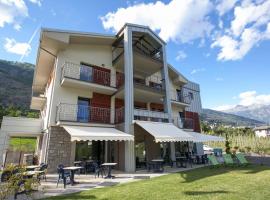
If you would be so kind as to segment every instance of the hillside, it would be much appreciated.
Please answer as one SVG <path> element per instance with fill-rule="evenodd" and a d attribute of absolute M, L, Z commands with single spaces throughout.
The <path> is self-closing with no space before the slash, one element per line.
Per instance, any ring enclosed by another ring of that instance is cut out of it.
<path fill-rule="evenodd" d="M 0 105 L 4 106 L 8 106 L 12 105 L 18 107 L 29 108 L 30 102 L 31 92 L 31 88 L 34 70 L 34 65 L 29 63 L 23 63 L 0 60 Z"/>
<path fill-rule="evenodd" d="M 218 123 L 225 124 L 223 125 L 240 126 L 250 126 L 261 125 L 265 123 L 257 120 L 251 119 L 244 117 L 232 114 L 230 114 L 222 112 L 209 109 L 203 109 L 203 113 L 201 115 L 201 120 L 205 121 L 211 124 Z"/>
<path fill-rule="evenodd" d="M 262 121 L 263 121 L 266 123 L 270 123 L 270 105 L 261 105 L 243 106 L 239 105 L 234 108 L 229 110 L 225 110 L 224 112 L 241 116 Z"/>

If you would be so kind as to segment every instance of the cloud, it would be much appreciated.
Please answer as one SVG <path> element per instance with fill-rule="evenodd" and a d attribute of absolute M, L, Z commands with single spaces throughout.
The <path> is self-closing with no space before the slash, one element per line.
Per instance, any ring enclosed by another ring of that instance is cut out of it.
<path fill-rule="evenodd" d="M 196 68 L 198 69 L 194 69 L 191 71 L 191 75 L 201 72 L 205 71 L 207 69 L 203 68 Z"/>
<path fill-rule="evenodd" d="M 211 46 L 213 48 L 217 47 L 220 48 L 220 52 L 218 54 L 217 59 L 225 61 L 228 60 L 238 60 L 243 58 L 254 46 L 258 45 L 261 41 L 270 39 L 270 1 L 258 1 L 256 3 L 249 1 L 243 1 L 241 5 L 234 7 L 234 17 L 230 24 L 230 28 L 224 31 L 224 34 L 217 36 Z"/>
<path fill-rule="evenodd" d="M 220 16 L 224 15 L 226 13 L 232 9 L 238 0 L 219 0 L 217 5 L 216 8 Z"/>
<path fill-rule="evenodd" d="M 221 77 L 218 77 L 214 80 L 219 81 L 223 81 L 225 80 Z"/>
<path fill-rule="evenodd" d="M 40 7 L 41 7 L 42 3 L 41 5 L 42 0 L 29 0 L 31 3 L 36 4 Z"/>
<path fill-rule="evenodd" d="M 134 23 L 148 26 L 154 31 L 158 32 L 159 36 L 166 41 L 183 42 L 181 43 L 189 42 L 196 39 L 200 39 L 210 35 L 211 32 L 214 27 L 210 22 L 208 15 L 213 9 L 213 5 L 210 0 L 202 0 L 198 1 L 194 0 L 171 0 L 168 4 L 164 3 L 160 1 L 153 3 L 139 3 L 129 6 L 125 8 L 119 8 L 114 12 L 109 12 L 104 16 L 100 18 L 102 22 L 103 26 L 106 30 L 111 30 L 116 33 L 125 23 Z"/>
<path fill-rule="evenodd" d="M 180 50 L 180 51 L 177 52 L 177 55 L 175 59 L 178 61 L 185 59 L 187 56 L 185 52 Z"/>
<path fill-rule="evenodd" d="M 215 108 L 213 109 L 222 111 L 226 110 L 231 109 L 237 106 L 237 105 L 246 106 L 263 105 L 270 105 L 270 94 L 257 94 L 257 92 L 255 91 L 248 91 L 240 93 L 237 97 L 233 97 L 233 99 L 237 99 L 239 101 L 237 104 L 233 105 L 222 105 Z"/>
<path fill-rule="evenodd" d="M 21 26 L 20 24 L 14 24 L 13 28 L 18 31 L 20 31 L 22 27 Z"/>
<path fill-rule="evenodd" d="M 28 9 L 24 1 L 22 0 L 0 0 L 0 28 L 2 28 L 6 25 L 4 24 L 18 24 L 18 22 L 15 22 L 19 19 L 17 18 L 23 18 L 28 16 Z"/>
<path fill-rule="evenodd" d="M 21 43 L 16 41 L 15 39 L 11 38 L 5 38 L 5 41 L 4 48 L 7 52 L 12 53 L 19 55 L 28 55 L 31 49 L 31 48 L 30 44 L 26 43 Z"/>

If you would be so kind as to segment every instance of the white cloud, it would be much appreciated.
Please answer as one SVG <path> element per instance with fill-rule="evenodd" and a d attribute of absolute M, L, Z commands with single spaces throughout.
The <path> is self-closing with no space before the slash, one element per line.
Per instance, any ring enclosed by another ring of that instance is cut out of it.
<path fill-rule="evenodd" d="M 20 24 L 14 24 L 13 28 L 18 31 L 20 31 L 22 27 L 21 26 Z"/>
<path fill-rule="evenodd" d="M 41 7 L 42 3 L 41 5 L 42 0 L 29 0 L 31 3 L 36 4 L 40 7 Z"/>
<path fill-rule="evenodd" d="M 166 41 L 185 42 L 189 42 L 195 39 L 200 39 L 205 37 L 209 35 L 213 28 L 213 26 L 209 20 L 208 15 L 213 9 L 213 5 L 210 0 L 199 0 L 201 1 L 193 0 L 171 0 L 168 4 L 164 3 L 160 1 L 153 3 L 142 3 L 130 5 L 126 8 L 119 8 L 114 12 L 108 12 L 105 16 L 101 17 L 102 23 L 104 28 L 108 30 L 110 29 L 116 32 L 126 23 L 134 23 L 148 26 L 155 31 L 159 33 L 160 37 Z"/>
<path fill-rule="evenodd" d="M 257 94 L 257 92 L 255 91 L 248 91 L 240 93 L 237 97 L 233 97 L 233 99 L 240 101 L 237 104 L 233 105 L 222 105 L 215 108 L 213 109 L 222 111 L 231 109 L 237 106 L 238 105 L 244 106 L 265 105 L 270 105 L 270 94 Z"/>
<path fill-rule="evenodd" d="M 216 47 L 220 48 L 217 59 L 226 61 L 227 60 L 238 60 L 243 58 L 254 46 L 258 45 L 261 41 L 265 40 L 270 39 L 270 0 L 265 1 L 259 1 L 256 3 L 249 1 L 243 1 L 241 5 L 234 7 L 234 18 L 231 22 L 231 25 L 229 29 L 224 31 L 225 33 L 222 35 L 217 36 L 211 46 L 212 48 Z"/>
<path fill-rule="evenodd" d="M 226 13 L 232 9 L 238 0 L 219 0 L 218 3 L 218 5 L 216 7 L 217 11 L 218 11 L 220 16 L 224 15 Z"/>
<path fill-rule="evenodd" d="M 222 106 L 218 106 L 212 109 L 219 111 L 223 111 L 231 109 L 235 107 L 235 105 L 220 105 Z"/>
<path fill-rule="evenodd" d="M 21 43 L 16 41 L 15 39 L 11 38 L 5 38 L 5 41 L 4 48 L 7 52 L 12 53 L 19 55 L 28 55 L 31 49 L 31 48 L 30 44 L 26 43 Z"/>
<path fill-rule="evenodd" d="M 0 28 L 2 28 L 6 25 L 4 24 L 18 24 L 16 21 L 21 17 L 23 18 L 28 16 L 28 9 L 24 1 L 22 0 L 0 0 Z"/>
<path fill-rule="evenodd" d="M 196 68 L 198 69 L 194 69 L 191 71 L 191 75 L 201 72 L 203 72 L 207 69 L 203 68 Z"/>
<path fill-rule="evenodd" d="M 175 59 L 178 61 L 185 59 L 187 56 L 185 52 L 180 50 L 180 51 L 177 52 L 177 55 Z"/>
<path fill-rule="evenodd" d="M 216 80 L 217 81 L 223 81 L 225 80 L 221 77 L 217 77 Z"/>

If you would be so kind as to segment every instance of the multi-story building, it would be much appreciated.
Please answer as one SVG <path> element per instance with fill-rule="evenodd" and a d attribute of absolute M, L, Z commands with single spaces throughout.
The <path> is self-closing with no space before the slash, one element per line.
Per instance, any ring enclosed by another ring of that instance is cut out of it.
<path fill-rule="evenodd" d="M 31 103 L 31 108 L 40 111 L 42 125 L 39 136 L 38 151 L 40 162 L 48 163 L 50 171 L 55 171 L 58 164 L 71 165 L 75 160 L 86 159 L 95 159 L 104 162 L 117 162 L 119 170 L 134 171 L 138 163 L 167 155 L 174 161 L 175 155 L 182 147 L 178 144 L 183 141 L 195 141 L 188 131 L 200 132 L 199 114 L 201 110 L 200 90 L 198 84 L 189 81 L 171 65 L 167 63 L 166 43 L 148 27 L 131 24 L 127 24 L 115 35 L 109 35 L 49 29 L 42 29 L 33 82 L 33 91 Z"/>

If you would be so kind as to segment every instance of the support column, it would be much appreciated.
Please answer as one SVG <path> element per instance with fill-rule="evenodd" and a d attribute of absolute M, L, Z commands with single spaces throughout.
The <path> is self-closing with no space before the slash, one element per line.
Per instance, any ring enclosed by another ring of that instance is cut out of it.
<path fill-rule="evenodd" d="M 124 70 L 125 78 L 124 93 L 125 101 L 124 99 L 125 107 L 125 117 L 124 130 L 126 133 L 134 135 L 134 132 L 132 124 L 134 117 L 134 97 L 133 76 L 133 60 L 132 39 L 132 31 L 130 27 L 126 25 L 124 32 Z M 130 172 L 136 171 L 135 170 L 135 163 L 134 146 L 134 142 L 132 141 L 126 141 L 125 144 L 125 171 Z"/>
<path fill-rule="evenodd" d="M 111 96 L 111 106 L 110 119 L 110 123 L 113 124 L 114 124 L 115 120 L 115 96 Z"/>
<path fill-rule="evenodd" d="M 168 72 L 167 60 L 166 53 L 166 46 L 164 45 L 162 46 L 163 56 L 163 68 L 162 73 L 164 81 L 166 94 L 165 97 L 164 102 L 164 106 L 165 110 L 168 114 L 168 119 L 171 124 L 172 122 L 172 109 L 171 107 L 170 84 Z M 171 142 L 170 144 L 171 158 L 174 162 L 175 160 L 175 146 L 174 142 Z"/>
<path fill-rule="evenodd" d="M 105 163 L 108 162 L 108 141 L 105 141 L 105 153 L 104 157 Z"/>
<path fill-rule="evenodd" d="M 163 67 L 162 74 L 164 82 L 163 82 L 165 86 L 165 92 L 164 107 L 166 113 L 167 111 L 169 118 L 169 122 L 172 122 L 172 110 L 171 105 L 170 88 L 170 84 L 168 72 L 167 60 L 166 53 L 166 47 L 163 43 L 162 49 L 163 55 Z"/>

